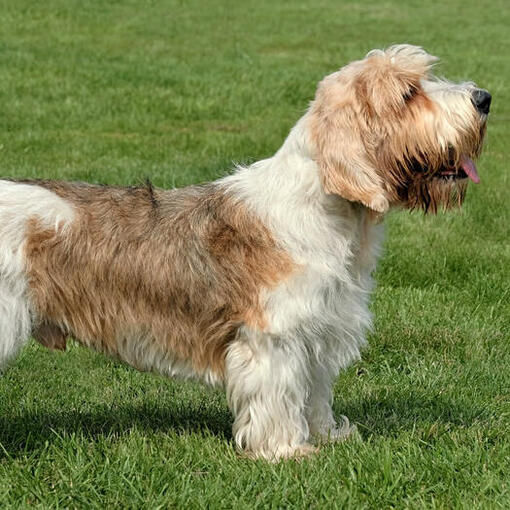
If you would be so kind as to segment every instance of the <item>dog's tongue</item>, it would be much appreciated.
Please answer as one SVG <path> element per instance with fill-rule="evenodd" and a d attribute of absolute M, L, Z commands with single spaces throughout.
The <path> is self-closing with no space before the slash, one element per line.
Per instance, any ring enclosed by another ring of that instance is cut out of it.
<path fill-rule="evenodd" d="M 460 162 L 461 167 L 467 175 L 474 183 L 480 183 L 480 178 L 477 171 L 476 167 L 472 159 L 467 156 L 462 155 Z"/>

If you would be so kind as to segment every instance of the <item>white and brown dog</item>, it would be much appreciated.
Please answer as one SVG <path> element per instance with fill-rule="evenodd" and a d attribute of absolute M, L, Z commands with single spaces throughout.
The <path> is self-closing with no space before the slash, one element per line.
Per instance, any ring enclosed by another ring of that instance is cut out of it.
<path fill-rule="evenodd" d="M 481 150 L 491 96 L 471 83 L 455 84 L 430 75 L 434 58 L 418 47 L 401 45 L 375 51 L 323 79 L 312 104 L 274 157 L 255 163 L 213 183 L 172 190 L 109 187 L 49 181 L 0 181 L 0 363 L 5 365 L 32 336 L 44 345 L 63 348 L 68 334 L 85 345 L 116 357 L 140 369 L 172 376 L 189 376 L 224 385 L 234 417 L 233 433 L 237 444 L 253 456 L 274 459 L 307 453 L 310 438 L 345 439 L 354 429 L 344 417 L 338 426 L 331 410 L 332 385 L 340 370 L 359 358 L 371 320 L 368 303 L 382 235 L 381 218 L 392 206 L 430 211 L 461 204 L 468 180 L 480 181 L 473 161 Z"/>

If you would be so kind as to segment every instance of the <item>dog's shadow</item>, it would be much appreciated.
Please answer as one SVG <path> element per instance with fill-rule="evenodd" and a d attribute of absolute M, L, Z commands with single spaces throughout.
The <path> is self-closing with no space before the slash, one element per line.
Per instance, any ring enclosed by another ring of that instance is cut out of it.
<path fill-rule="evenodd" d="M 337 402 L 334 406 L 335 414 L 344 414 L 352 421 L 358 424 L 358 428 L 363 438 L 393 436 L 407 432 L 420 430 L 424 433 L 438 428 L 445 430 L 468 427 L 482 421 L 486 421 L 491 417 L 488 410 L 472 402 L 466 403 L 446 394 L 427 395 L 417 390 L 403 395 L 389 393 L 383 397 L 374 396 L 366 399 Z"/>
<path fill-rule="evenodd" d="M 82 412 L 78 410 L 63 410 L 59 412 L 45 412 L 41 411 L 0 417 L 0 452 L 13 457 L 43 448 L 47 444 L 75 434 L 93 440 L 102 437 L 121 437 L 128 434 L 134 429 L 155 432 L 171 432 L 184 435 L 208 433 L 231 442 L 232 417 L 226 406 L 194 406 L 178 405 L 169 407 L 168 403 L 159 405 L 128 404 L 112 407 L 104 407 L 92 412 Z M 443 395 L 430 399 L 415 393 L 405 397 L 388 395 L 382 399 L 372 398 L 359 400 L 336 402 L 335 407 L 336 414 L 344 414 L 357 424 L 363 439 L 390 436 L 419 428 L 427 429 L 432 424 L 443 425 L 447 428 L 465 427 L 485 418 L 486 410 L 473 406 L 466 408 L 465 404 L 453 402 Z"/>
<path fill-rule="evenodd" d="M 173 407 L 162 405 L 137 405 L 125 404 L 113 407 L 105 406 L 96 410 L 85 412 L 74 409 L 49 412 L 40 411 L 0 416 L 0 458 L 4 454 L 13 457 L 42 448 L 49 443 L 56 442 L 74 435 L 91 440 L 102 437 L 113 438 L 121 438 L 136 429 L 154 433 L 163 432 L 182 434 L 210 434 L 226 440 L 231 440 L 232 417 L 227 408 L 210 407 L 202 405 L 186 407 L 185 405 Z"/>

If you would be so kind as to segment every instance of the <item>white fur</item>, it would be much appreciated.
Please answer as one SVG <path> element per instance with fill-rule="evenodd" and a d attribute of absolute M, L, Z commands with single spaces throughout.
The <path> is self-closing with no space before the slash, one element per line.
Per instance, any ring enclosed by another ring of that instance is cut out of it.
<path fill-rule="evenodd" d="M 220 386 L 223 382 L 218 373 L 210 369 L 205 370 L 199 377 L 192 366 L 190 361 L 177 358 L 173 353 L 156 342 L 154 342 L 154 338 L 145 335 L 141 336 L 137 330 L 131 333 L 124 332 L 121 337 L 117 340 L 116 347 L 116 356 L 124 362 L 142 371 L 152 371 L 168 377 L 177 377 L 185 379 L 199 379 L 207 384 L 215 386 Z"/>
<path fill-rule="evenodd" d="M 472 92 L 476 87 L 472 82 L 454 83 L 444 79 L 437 79 L 432 77 L 422 81 L 422 87 L 427 96 L 441 108 L 442 115 L 434 115 L 425 112 L 429 117 L 428 122 L 434 123 L 434 128 L 443 149 L 451 145 L 457 145 L 459 137 L 463 134 L 458 128 L 475 115 L 484 119 L 485 116 L 478 114 L 473 108 L 471 101 Z M 423 122 L 427 122 L 426 118 Z"/>
<path fill-rule="evenodd" d="M 265 310 L 269 325 L 264 335 L 245 329 L 227 353 L 227 394 L 236 419 L 234 429 L 236 442 L 255 454 L 268 458 L 299 454 L 312 434 L 328 438 L 343 438 L 353 431 L 345 419 L 340 428 L 336 425 L 331 408 L 333 383 L 340 370 L 359 358 L 361 348 L 365 343 L 365 333 L 371 322 L 368 300 L 373 283 L 370 274 L 375 265 L 382 237 L 382 227 L 365 221 L 365 209 L 338 197 L 324 194 L 317 166 L 312 159 L 305 115 L 294 128 L 285 143 L 273 158 L 258 162 L 224 179 L 225 185 L 247 205 L 268 225 L 276 239 L 301 268 L 296 275 L 265 296 Z"/>
<path fill-rule="evenodd" d="M 0 181 L 0 368 L 13 357 L 29 338 L 32 327 L 32 314 L 27 293 L 27 283 L 25 273 L 25 261 L 23 253 L 26 227 L 29 219 L 38 218 L 44 225 L 57 227 L 73 219 L 73 211 L 70 205 L 53 193 L 36 186 L 5 181 Z"/>

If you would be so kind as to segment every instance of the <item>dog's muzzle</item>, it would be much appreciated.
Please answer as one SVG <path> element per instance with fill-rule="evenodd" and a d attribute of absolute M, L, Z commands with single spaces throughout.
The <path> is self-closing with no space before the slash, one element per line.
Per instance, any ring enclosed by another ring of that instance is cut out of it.
<path fill-rule="evenodd" d="M 474 105 L 480 113 L 485 114 L 489 113 L 492 97 L 490 93 L 486 90 L 482 89 L 475 89 L 472 93 L 471 99 Z"/>

